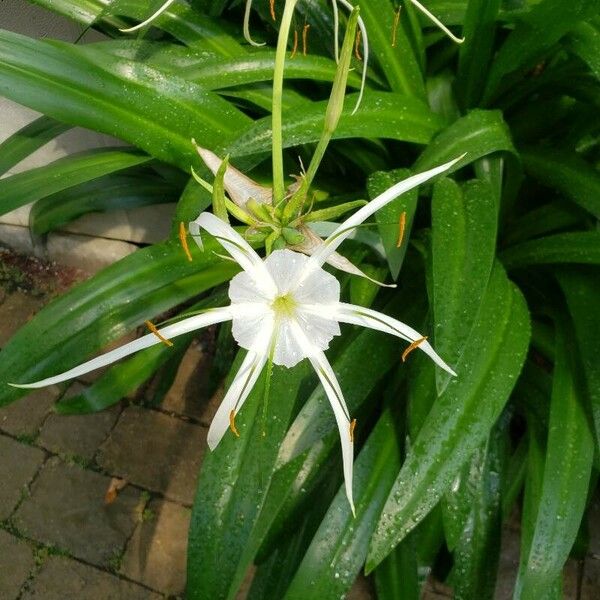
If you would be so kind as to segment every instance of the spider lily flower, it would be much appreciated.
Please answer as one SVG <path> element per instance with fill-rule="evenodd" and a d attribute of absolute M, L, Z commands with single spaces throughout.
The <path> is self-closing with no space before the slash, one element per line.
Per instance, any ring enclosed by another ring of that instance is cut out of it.
<path fill-rule="evenodd" d="M 207 437 L 209 447 L 214 450 L 229 427 L 238 436 L 234 420 L 268 361 L 290 368 L 306 358 L 311 362 L 331 404 L 340 434 L 346 495 L 354 513 L 352 486 L 353 450 L 355 421 L 351 417 L 335 374 L 324 353 L 333 338 L 340 334 L 339 323 L 354 324 L 388 333 L 410 343 L 404 354 L 417 347 L 428 355 L 437 365 L 453 375 L 454 371 L 441 359 L 422 335 L 409 326 L 382 313 L 340 301 L 340 284 L 334 276 L 324 270 L 322 266 L 354 228 L 379 209 L 401 194 L 448 170 L 460 159 L 451 162 L 401 181 L 361 208 L 335 230 L 310 257 L 288 249 L 275 250 L 264 261 L 247 242 L 228 224 L 211 213 L 204 212 L 188 226 L 197 244 L 202 247 L 200 233 L 202 229 L 215 238 L 243 270 L 233 277 L 229 286 L 230 306 L 210 310 L 166 326 L 61 374 L 28 384 L 10 384 L 22 388 L 38 388 L 66 381 L 112 363 L 135 352 L 197 329 L 225 321 L 232 321 L 232 336 L 247 353 L 212 422 Z"/>

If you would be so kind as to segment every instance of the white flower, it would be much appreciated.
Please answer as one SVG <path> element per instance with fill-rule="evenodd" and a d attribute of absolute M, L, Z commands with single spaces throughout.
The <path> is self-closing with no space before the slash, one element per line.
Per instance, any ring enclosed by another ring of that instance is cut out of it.
<path fill-rule="evenodd" d="M 16 387 L 37 388 L 62 382 L 82 375 L 167 339 L 213 324 L 231 320 L 233 336 L 247 353 L 211 424 L 208 434 L 208 446 L 215 449 L 229 427 L 237 434 L 234 420 L 269 359 L 275 364 L 291 368 L 306 357 L 315 369 L 330 402 L 338 425 L 341 440 L 346 494 L 353 511 L 352 477 L 354 424 L 333 370 L 324 353 L 334 336 L 340 335 L 339 322 L 359 325 L 394 335 L 425 352 L 439 366 L 455 376 L 453 371 L 436 353 L 423 336 L 409 326 L 384 314 L 362 307 L 340 302 L 340 285 L 335 277 L 323 270 L 322 265 L 354 228 L 380 208 L 401 194 L 443 172 L 456 163 L 458 159 L 397 183 L 358 211 L 338 227 L 310 257 L 287 249 L 274 251 L 264 261 L 234 229 L 211 213 L 205 212 L 190 224 L 190 231 L 200 246 L 200 229 L 213 235 L 243 270 L 231 279 L 229 288 L 230 306 L 214 309 L 162 328 L 155 334 L 149 334 L 59 375 Z"/>

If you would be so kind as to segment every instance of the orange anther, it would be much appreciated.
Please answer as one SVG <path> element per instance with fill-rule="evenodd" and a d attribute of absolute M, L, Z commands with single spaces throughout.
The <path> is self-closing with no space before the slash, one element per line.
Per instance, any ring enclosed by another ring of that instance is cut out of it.
<path fill-rule="evenodd" d="M 173 343 L 162 335 L 157 328 L 151 321 L 147 320 L 146 319 L 145 324 L 151 333 L 152 333 L 162 342 L 166 345 L 170 347 L 173 346 Z"/>
<path fill-rule="evenodd" d="M 350 440 L 353 444 L 354 440 L 354 432 L 356 425 L 357 422 L 356 419 L 353 419 L 350 424 Z"/>
<path fill-rule="evenodd" d="M 400 214 L 399 223 L 399 231 L 398 240 L 396 246 L 398 248 L 400 248 L 402 244 L 404 236 L 406 223 L 406 211 L 404 211 Z"/>
<path fill-rule="evenodd" d="M 308 49 L 308 32 L 310 28 L 310 24 L 305 24 L 303 28 L 302 34 L 303 54 L 305 56 L 307 55 Z"/>
<path fill-rule="evenodd" d="M 291 55 L 291 58 L 294 58 L 297 52 L 298 46 L 298 31 L 296 30 L 294 30 L 294 40 L 293 47 Z"/>
<path fill-rule="evenodd" d="M 236 427 L 235 422 L 235 410 L 231 410 L 229 416 L 230 428 L 232 432 L 237 436 L 235 437 L 240 437 L 240 435 Z"/>
<path fill-rule="evenodd" d="M 405 350 L 402 355 L 402 362 L 406 362 L 405 361 L 409 354 L 429 338 L 425 336 L 411 343 Z"/>
<path fill-rule="evenodd" d="M 394 19 L 392 27 L 392 31 L 391 46 L 394 47 L 396 46 L 397 38 L 397 31 L 399 24 L 401 8 L 402 8 L 400 5 L 394 15 Z"/>
<path fill-rule="evenodd" d="M 358 29 L 356 33 L 355 44 L 354 52 L 357 59 L 357 60 L 362 61 L 362 57 L 360 53 L 360 47 L 362 35 L 362 33 L 360 29 Z"/>
<path fill-rule="evenodd" d="M 277 20 L 276 19 L 275 8 L 275 0 L 270 0 L 269 5 L 270 3 L 270 14 L 273 21 Z"/>
<path fill-rule="evenodd" d="M 188 261 L 192 261 L 193 259 L 187 243 L 187 231 L 184 222 L 180 222 L 179 231 L 179 238 L 184 251 L 187 257 Z"/>

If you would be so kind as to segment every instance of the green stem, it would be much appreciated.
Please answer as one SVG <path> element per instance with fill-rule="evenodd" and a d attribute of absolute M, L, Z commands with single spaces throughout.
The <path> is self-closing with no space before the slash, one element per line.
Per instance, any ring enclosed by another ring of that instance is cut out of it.
<path fill-rule="evenodd" d="M 273 78 L 272 111 L 272 155 L 273 177 L 273 204 L 275 205 L 283 199 L 285 191 L 284 184 L 283 155 L 282 112 L 283 78 L 287 45 L 293 14 L 297 0 L 286 0 L 278 37 Z"/>

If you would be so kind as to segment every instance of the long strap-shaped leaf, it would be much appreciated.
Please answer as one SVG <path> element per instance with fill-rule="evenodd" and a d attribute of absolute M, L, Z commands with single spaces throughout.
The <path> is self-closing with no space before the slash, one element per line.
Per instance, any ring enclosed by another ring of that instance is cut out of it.
<path fill-rule="evenodd" d="M 56 42 L 32 40 L 24 36 L 0 30 L 0 94 L 66 123 L 82 126 L 116 136 L 128 141 L 156 157 L 188 171 L 190 165 L 197 157 L 190 141 L 194 136 L 208 146 L 215 146 L 247 126 L 250 119 L 224 100 L 194 84 L 140 63 L 124 60 L 93 49 Z"/>
<path fill-rule="evenodd" d="M 414 442 L 386 503 L 372 541 L 367 562 L 367 570 L 371 571 L 387 556 L 394 546 L 412 530 L 435 505 L 448 488 L 464 463 L 485 439 L 509 397 L 524 360 L 529 341 L 529 315 L 521 294 L 508 280 L 500 265 L 496 263 L 476 322 L 461 358 L 456 366 L 457 376 L 436 400 Z"/>
<path fill-rule="evenodd" d="M 41 147 L 70 128 L 68 125 L 58 122 L 51 118 L 42 116 L 19 130 L 0 144 L 0 175 L 2 175 L 14 166 Z"/>
<path fill-rule="evenodd" d="M 152 158 L 137 150 L 117 149 L 99 149 L 69 156 L 58 160 L 48 165 L 17 174 L 0 180 L 0 215 L 18 207 L 56 193 L 115 172 L 148 162 Z"/>

